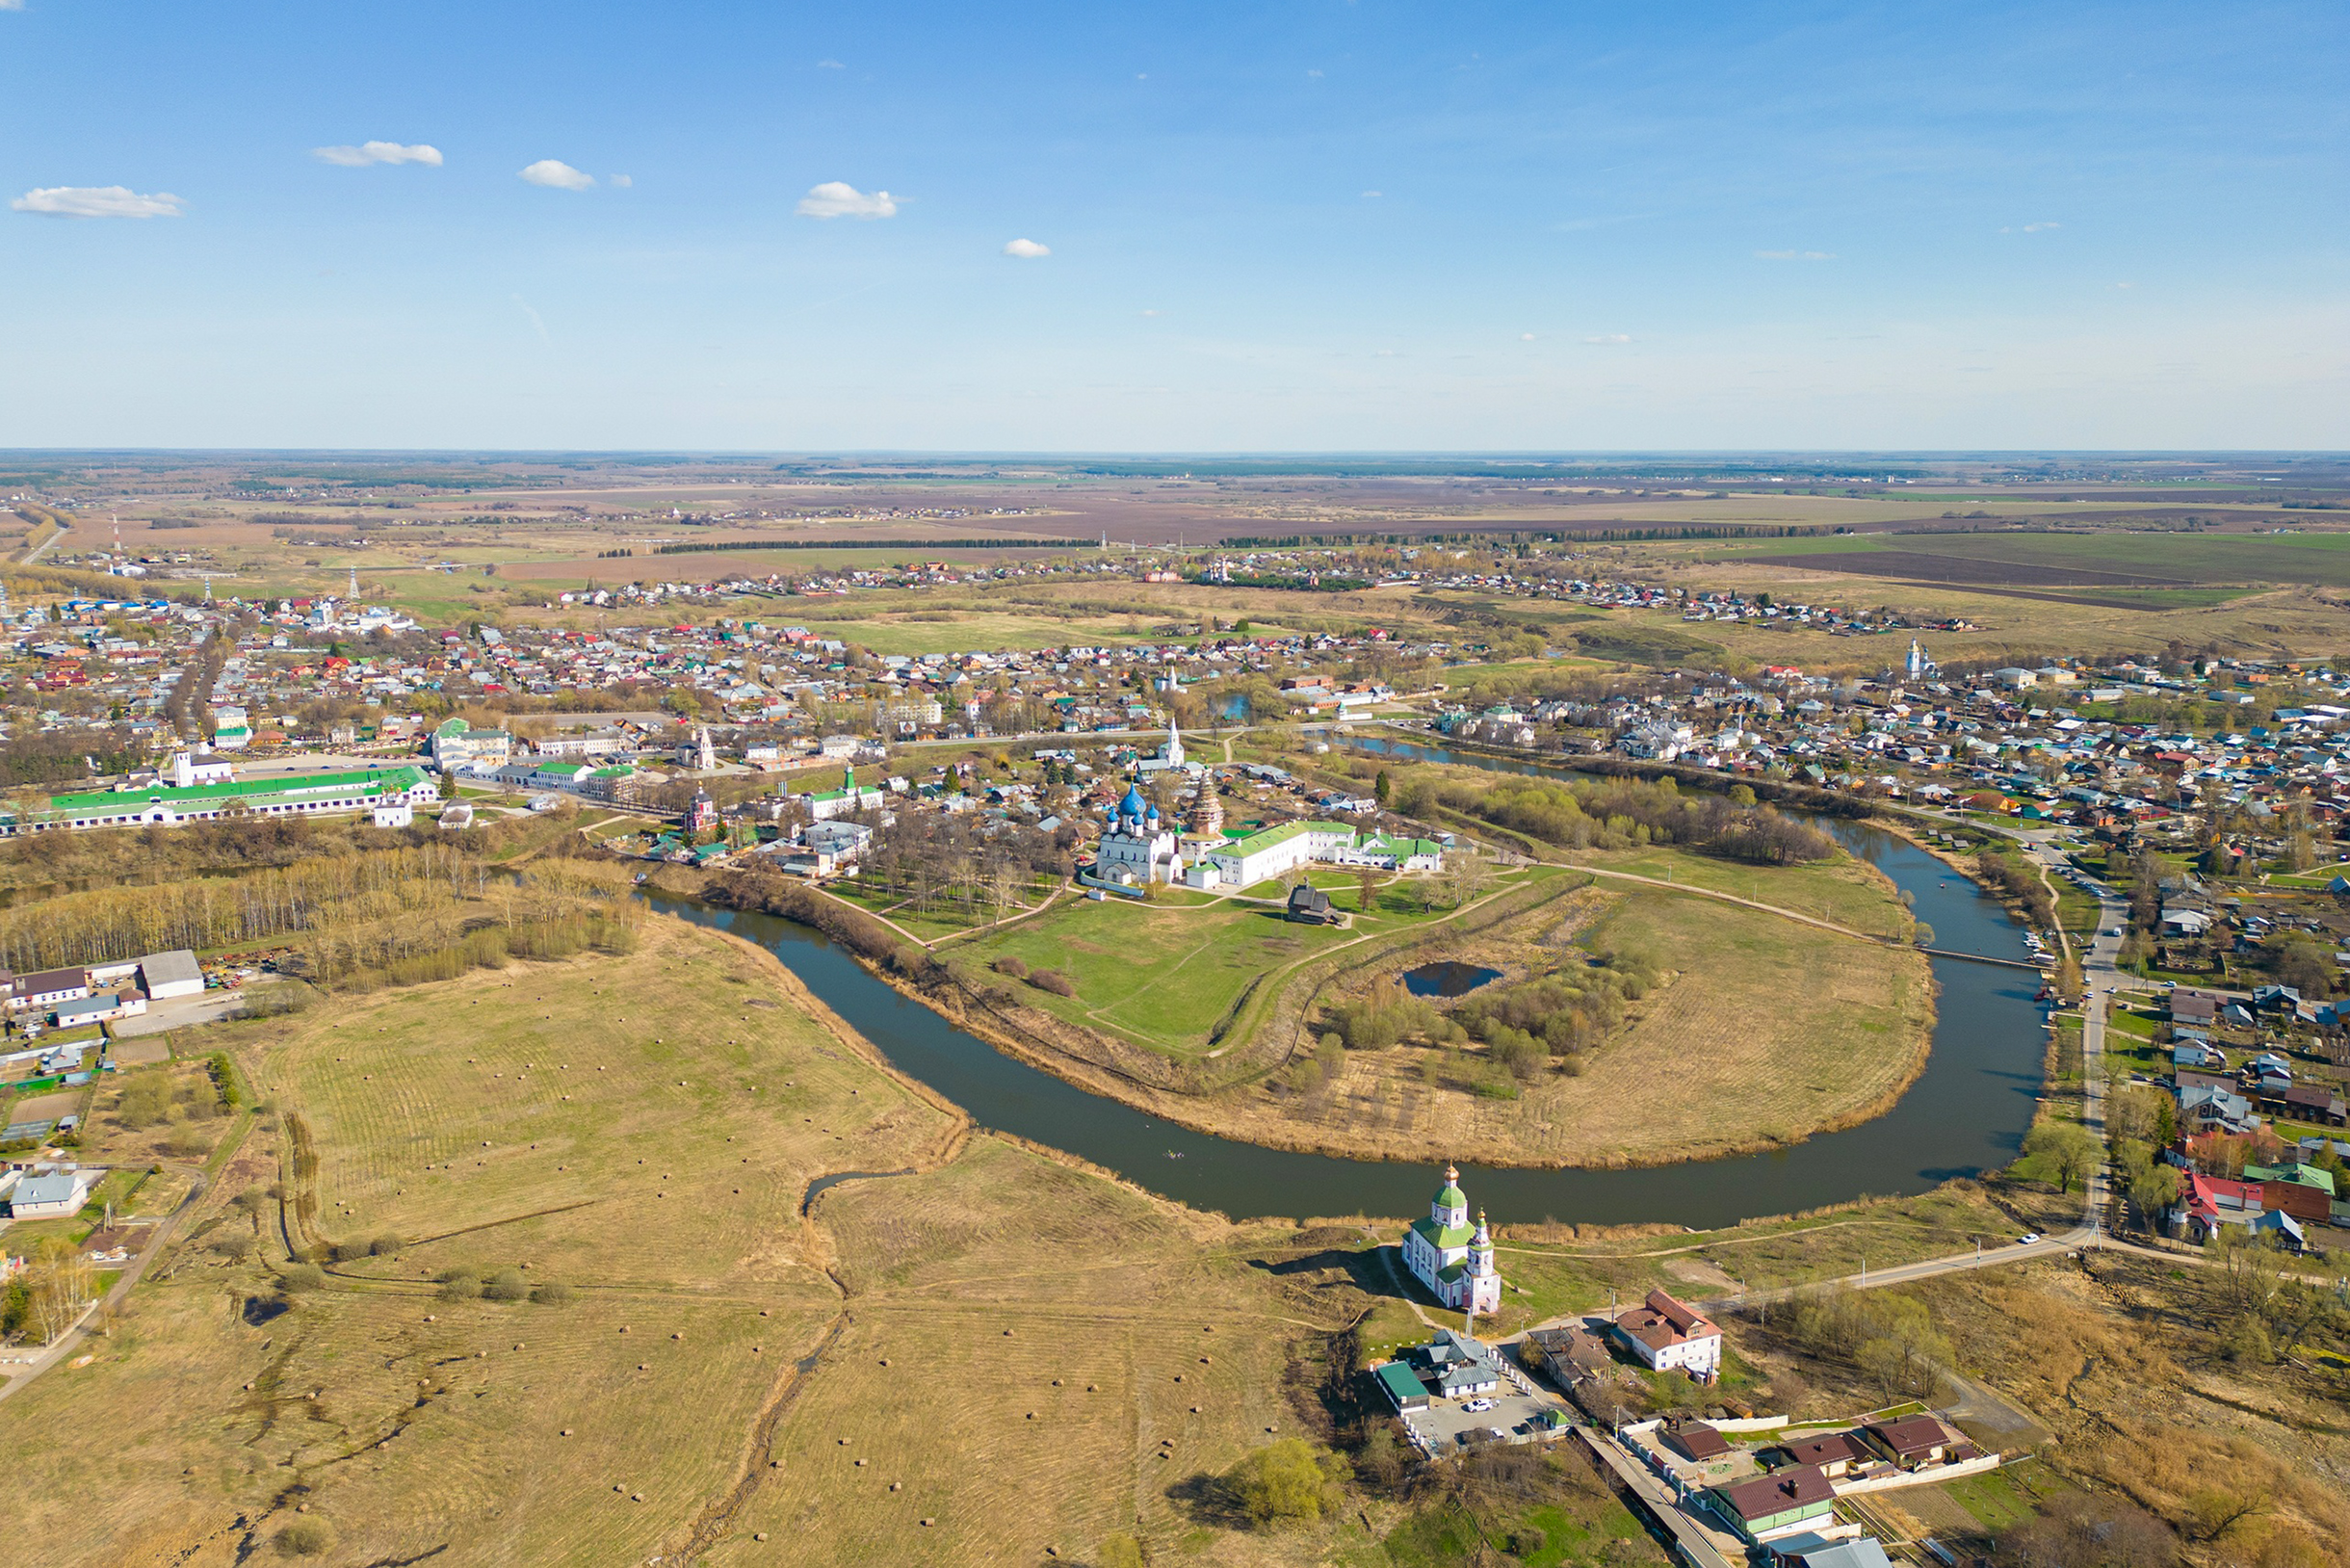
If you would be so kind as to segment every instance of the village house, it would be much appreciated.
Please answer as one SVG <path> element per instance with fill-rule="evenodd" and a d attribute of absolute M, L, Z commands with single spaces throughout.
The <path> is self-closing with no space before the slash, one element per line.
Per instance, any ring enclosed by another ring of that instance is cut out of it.
<path fill-rule="evenodd" d="M 1658 1288 L 1650 1292 L 1642 1304 L 1619 1314 L 1611 1322 L 1611 1335 L 1644 1365 L 1655 1371 L 1680 1370 L 1698 1382 L 1711 1383 L 1719 1374 L 1722 1353 L 1722 1331 L 1712 1321 Z"/>
<path fill-rule="evenodd" d="M 1797 1464 L 1759 1477 L 1709 1488 L 1703 1497 L 1708 1506 L 1747 1542 L 1759 1545 L 1777 1537 L 1790 1536 L 1831 1520 L 1836 1496 L 1828 1477 L 1815 1466 Z"/>

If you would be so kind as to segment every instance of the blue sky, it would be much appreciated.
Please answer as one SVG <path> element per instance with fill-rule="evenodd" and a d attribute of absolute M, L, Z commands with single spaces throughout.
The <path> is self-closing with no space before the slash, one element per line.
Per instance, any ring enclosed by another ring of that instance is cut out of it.
<path fill-rule="evenodd" d="M 1344 4 L 973 6 L 739 4 L 168 4 L 153 0 L 0 0 L 0 444 L 1075 451 L 2350 447 L 2350 11 L 2337 3 L 1885 6 Z M 415 162 L 316 152 L 378 141 Z"/>

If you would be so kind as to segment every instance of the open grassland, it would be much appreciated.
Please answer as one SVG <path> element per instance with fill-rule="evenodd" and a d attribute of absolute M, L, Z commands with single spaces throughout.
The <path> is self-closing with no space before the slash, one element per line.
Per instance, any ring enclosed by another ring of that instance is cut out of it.
<path fill-rule="evenodd" d="M 1162 1029 L 1240 1014 L 1224 1038 L 1254 1048 L 1251 1069 L 1224 1088 L 1156 1085 L 1134 1068 L 1106 1073 L 1093 1056 L 1031 1034 L 1015 1042 L 1063 1077 L 1186 1125 L 1261 1144 L 1402 1160 L 1468 1159 L 1497 1164 L 1613 1165 L 1677 1162 L 1780 1144 L 1882 1113 L 1924 1063 L 1933 1017 L 1931 972 L 1921 954 L 1789 921 L 1784 916 L 1662 890 L 1617 893 L 1554 874 L 1556 893 L 1495 906 L 1505 918 L 1463 931 L 1447 921 L 1427 925 L 1424 942 L 1363 942 L 1358 965 L 1346 946 L 1331 946 L 1241 995 L 1246 965 L 1191 942 L 1154 973 L 1148 955 L 1170 945 L 1095 941 L 1099 960 L 1069 1000 L 1020 987 L 1018 1000 L 1074 1022 L 1121 1015 L 1084 986 L 1118 980 L 1109 999 Z M 1348 1052 L 1301 1087 L 1282 1070 L 1289 1039 L 1307 1056 L 1323 1009 L 1370 994 L 1414 964 L 1441 959 L 1494 966 L 1508 981 L 1580 969 L 1592 952 L 1611 952 L 1663 976 L 1610 1034 L 1581 1055 L 1580 1076 L 1547 1064 L 1520 1083 L 1486 1059 L 1484 1048 L 1418 1044 Z M 1178 918 L 1147 907 L 1076 904 L 1031 954 L 1067 955 L 1070 928 L 1110 913 L 1122 936 L 1139 921 Z"/>
<path fill-rule="evenodd" d="M 1274 1537 L 1201 1528 L 1180 1485 L 1292 1427 L 1277 1375 L 1299 1338 L 1344 1326 L 1369 1300 L 1342 1279 L 1314 1285 L 1266 1270 L 1302 1248 L 1291 1226 L 1229 1227 L 986 1137 L 897 1078 L 763 953 L 663 920 L 633 954 L 491 972 L 216 1030 L 283 1119 L 232 1163 L 87 1367 L 59 1370 L 0 1406 L 0 1433 L 15 1461 L 16 1521 L 56 1563 L 228 1565 L 266 1546 L 302 1509 L 336 1532 L 333 1561 L 635 1562 L 1005 1561 L 1085 1555 L 1110 1529 L 1135 1529 L 1162 1550 L 1186 1538 L 1205 1561 L 1320 1561 L 1342 1527 Z M 399 1252 L 331 1265 L 323 1289 L 287 1292 L 279 1207 L 230 1202 L 275 1177 L 290 1184 L 283 1223 L 299 1245 L 395 1235 Z M 444 1270 L 514 1268 L 529 1285 L 567 1287 L 568 1301 L 451 1299 L 431 1282 Z M 851 1170 L 877 1174 L 822 1191 L 801 1213 L 814 1177 Z M 261 1257 L 236 1262 L 212 1244 L 243 1235 Z"/>
<path fill-rule="evenodd" d="M 1719 559 L 1816 559 L 1827 569 L 1883 576 L 1916 575 L 1935 579 L 1940 571 L 1970 567 L 1975 574 L 1947 580 L 2024 587 L 2079 584 L 2192 586 L 2266 584 L 2350 587 L 2350 532 L 2247 535 L 2150 532 L 2022 533 L 2000 532 L 1851 536 L 1770 540 L 1707 552 Z M 1902 571 L 1901 557 L 1920 557 L 1933 570 Z"/>
<path fill-rule="evenodd" d="M 1564 920 L 1565 930 L 1465 944 L 1458 956 L 1522 974 L 1580 960 L 1581 948 L 1557 946 L 1564 935 L 1591 948 L 1635 954 L 1668 975 L 1666 982 L 1634 1005 L 1616 1032 L 1585 1054 L 1580 1077 L 1545 1068 L 1508 1099 L 1476 1090 L 1491 1075 L 1466 1074 L 1443 1048 L 1413 1046 L 1346 1054 L 1340 1076 L 1301 1095 L 1261 1085 L 1232 1116 L 1239 1137 L 1375 1151 L 1390 1158 L 1457 1157 L 1497 1163 L 1587 1165 L 1666 1163 L 1781 1143 L 1881 1113 L 1924 1062 L 1932 1021 L 1931 975 L 1923 957 L 1707 900 L 1645 893 L 1597 898 L 1597 918 Z M 1562 911 L 1547 908 L 1534 918 L 1558 921 Z"/>
<path fill-rule="evenodd" d="M 1578 852 L 1575 863 L 1721 893 L 1798 913 L 1879 937 L 1905 940 L 1913 922 L 1884 875 L 1860 858 L 1840 851 L 1833 859 L 1816 863 L 1762 867 L 1666 847 L 1632 850 Z"/>

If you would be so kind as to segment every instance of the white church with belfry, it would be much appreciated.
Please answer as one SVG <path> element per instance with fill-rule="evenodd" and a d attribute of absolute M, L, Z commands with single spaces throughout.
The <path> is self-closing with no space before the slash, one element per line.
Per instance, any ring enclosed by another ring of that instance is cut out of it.
<path fill-rule="evenodd" d="M 1403 1240 L 1403 1258 L 1408 1268 L 1443 1305 L 1473 1314 L 1497 1312 L 1501 1303 L 1501 1281 L 1496 1268 L 1494 1247 L 1482 1211 L 1472 1227 L 1466 1197 L 1458 1184 L 1457 1167 L 1447 1165 L 1444 1185 L 1432 1199 L 1429 1216 L 1414 1221 Z"/>

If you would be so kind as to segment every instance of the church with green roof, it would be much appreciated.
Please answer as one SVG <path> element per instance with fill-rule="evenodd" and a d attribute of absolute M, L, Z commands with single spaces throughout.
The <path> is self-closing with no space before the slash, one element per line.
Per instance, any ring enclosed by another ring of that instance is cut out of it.
<path fill-rule="evenodd" d="M 1411 1272 L 1445 1305 L 1470 1313 L 1493 1313 L 1500 1308 L 1501 1281 L 1496 1269 L 1494 1248 L 1484 1215 L 1480 1212 L 1472 1227 L 1466 1197 L 1458 1184 L 1458 1168 L 1447 1165 L 1444 1185 L 1432 1199 L 1429 1216 L 1414 1221 L 1403 1240 L 1403 1258 Z"/>

